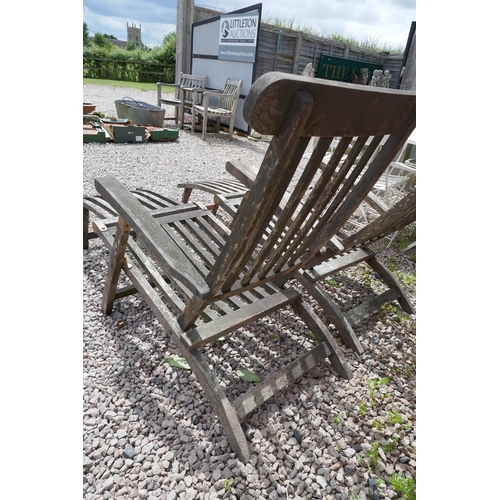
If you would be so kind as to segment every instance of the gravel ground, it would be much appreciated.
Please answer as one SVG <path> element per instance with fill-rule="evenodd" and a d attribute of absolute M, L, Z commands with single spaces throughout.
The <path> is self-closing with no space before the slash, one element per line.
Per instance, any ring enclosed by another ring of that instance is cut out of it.
<path fill-rule="evenodd" d="M 246 428 L 253 455 L 249 464 L 242 464 L 231 450 L 220 425 L 193 374 L 165 363 L 165 357 L 179 354 L 141 298 L 131 296 L 118 302 L 111 316 L 104 316 L 100 308 L 107 254 L 99 240 L 91 240 L 89 251 L 83 251 L 83 346 L 84 350 L 83 443 L 83 498 L 88 499 L 278 499 L 370 499 L 403 498 L 389 479 L 395 475 L 416 481 L 416 317 L 407 315 L 396 305 L 359 324 L 355 329 L 366 352 L 360 356 L 343 349 L 355 375 L 350 381 L 341 380 L 324 362 L 292 386 L 250 415 Z M 199 135 L 180 130 L 179 141 L 164 143 L 124 144 L 83 144 L 83 193 L 94 194 L 93 178 L 113 174 L 129 187 L 150 188 L 180 199 L 179 181 L 229 177 L 225 170 L 225 160 L 239 160 L 259 165 L 268 144 L 237 136 L 230 142 L 225 134 L 212 135 L 204 142 Z M 242 330 L 242 341 L 226 341 L 212 351 L 214 361 L 223 363 L 229 352 L 233 362 L 268 369 L 270 352 L 279 358 L 294 358 L 307 338 L 306 328 L 287 308 L 267 319 Z M 333 284 L 324 283 L 339 302 L 352 307 L 380 285 L 370 272 L 363 268 L 339 273 Z M 97 104 L 97 110 L 115 115 L 114 100 L 129 97 L 155 104 L 157 93 L 84 84 L 83 101 Z M 381 252 L 381 259 L 403 274 L 416 268 L 410 254 L 387 249 Z M 265 336 L 269 351 L 263 352 L 258 342 L 250 361 L 243 350 L 243 341 Z M 196 191 L 191 198 L 209 204 L 210 196 Z M 415 304 L 415 284 L 407 289 Z"/>

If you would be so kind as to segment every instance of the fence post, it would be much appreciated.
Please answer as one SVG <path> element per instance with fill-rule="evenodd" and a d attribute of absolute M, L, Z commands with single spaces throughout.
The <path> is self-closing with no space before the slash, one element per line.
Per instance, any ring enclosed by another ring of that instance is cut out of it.
<path fill-rule="evenodd" d="M 406 90 L 416 91 L 416 33 L 414 33 L 412 41 L 404 69 L 401 83 L 400 88 Z"/>
<path fill-rule="evenodd" d="M 303 36 L 302 32 L 298 32 L 298 36 L 296 38 L 296 43 L 294 52 L 293 67 L 293 72 L 294 74 L 298 74 L 298 70 L 299 66 L 301 49 L 303 40 Z"/>

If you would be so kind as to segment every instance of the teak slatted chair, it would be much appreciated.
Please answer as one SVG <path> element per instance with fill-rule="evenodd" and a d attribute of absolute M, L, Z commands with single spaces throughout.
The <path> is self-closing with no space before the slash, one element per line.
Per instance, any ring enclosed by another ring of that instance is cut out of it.
<path fill-rule="evenodd" d="M 176 124 L 179 123 L 179 113 L 180 115 L 180 127 L 182 128 L 184 124 L 184 115 L 185 109 L 190 109 L 196 103 L 200 94 L 188 90 L 191 89 L 201 89 L 205 88 L 207 77 L 206 75 L 194 75 L 180 72 L 179 84 L 169 84 L 162 82 L 157 82 L 157 104 L 160 108 L 162 104 L 167 105 L 174 106 L 174 119 Z M 174 97 L 166 97 L 161 93 L 164 86 L 171 87 L 175 87 L 175 93 Z M 164 118 L 167 120 L 171 120 L 173 118 Z"/>
<path fill-rule="evenodd" d="M 191 129 L 194 133 L 199 114 L 202 119 L 202 140 L 205 140 L 207 135 L 208 123 L 209 118 L 214 117 L 216 122 L 215 129 L 218 133 L 220 129 L 220 122 L 221 118 L 229 118 L 229 139 L 233 138 L 234 124 L 236 114 L 236 110 L 242 86 L 242 80 L 237 80 L 227 79 L 223 90 L 208 90 L 203 93 L 202 102 L 198 104 L 193 104 L 192 109 L 192 120 Z M 211 101 L 216 101 L 216 105 Z"/>
<path fill-rule="evenodd" d="M 358 354 L 363 353 L 363 348 L 354 331 L 354 326 L 381 308 L 384 304 L 397 300 L 404 311 L 410 314 L 415 314 L 415 308 L 406 293 L 390 270 L 377 259 L 376 253 L 369 245 L 402 229 L 416 220 L 416 191 L 414 190 L 390 208 L 370 192 L 365 201 L 379 214 L 377 218 L 357 230 L 355 236 L 348 236 L 345 231 L 340 231 L 296 277 L 297 279 L 316 300 L 336 327 L 344 342 Z M 346 268 L 355 266 L 364 263 L 375 271 L 386 286 L 386 290 L 375 294 L 361 304 L 344 312 L 341 307 L 321 285 L 320 281 Z M 202 181 L 178 184 L 183 189 L 182 202 L 188 203 L 193 189 L 199 189 L 214 194 L 214 204 L 212 210 L 215 214 L 220 206 L 233 218 L 249 187 L 253 185 L 257 174 L 256 170 L 241 162 L 226 162 L 226 169 L 236 178 L 231 180 Z"/>
<path fill-rule="evenodd" d="M 149 305 L 188 363 L 213 407 L 233 449 L 244 463 L 250 459 L 250 448 L 241 424 L 251 412 L 327 358 L 340 377 L 350 378 L 352 373 L 343 354 L 328 329 L 303 299 L 300 290 L 288 284 L 337 233 L 362 201 L 415 126 L 415 93 L 373 88 L 271 72 L 260 77 L 251 87 L 243 108 L 244 120 L 258 132 L 273 137 L 253 184 L 239 205 L 229 229 L 210 211 L 191 203 L 150 211 L 114 177 L 95 179 L 96 190 L 120 216 L 93 224 L 95 231 L 110 250 L 110 261 L 104 287 L 102 307 L 107 314 L 112 313 L 113 301 L 122 294 L 117 284 L 123 272 Z M 205 356 L 203 347 L 221 337 L 237 334 L 238 329 L 266 316 L 289 304 L 316 337 L 317 345 L 231 401 Z M 339 157 L 334 157 L 323 170 L 320 163 L 333 136 L 342 136 L 345 147 L 354 136 L 375 136 L 381 139 L 386 134 L 391 135 L 365 170 L 373 150 L 368 149 L 360 165 L 350 169 L 348 161 L 339 166 Z M 298 165 L 312 136 L 319 136 L 318 145 L 302 170 Z"/>

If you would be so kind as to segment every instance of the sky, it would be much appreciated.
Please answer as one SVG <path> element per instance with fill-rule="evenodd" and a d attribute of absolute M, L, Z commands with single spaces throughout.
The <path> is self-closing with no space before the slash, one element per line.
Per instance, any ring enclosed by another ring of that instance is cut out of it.
<path fill-rule="evenodd" d="M 286 24 L 293 22 L 293 26 L 309 27 L 318 36 L 340 35 L 362 42 L 376 42 L 377 46 L 405 47 L 412 22 L 416 20 L 416 0 L 359 0 L 355 2 L 351 0 L 315 0 L 309 3 L 302 0 L 278 0 L 255 2 L 244 0 L 195 0 L 195 5 L 229 13 L 242 8 L 262 3 L 262 21 L 278 19 Z M 127 25 L 141 27 L 142 42 L 150 48 L 162 45 L 164 35 L 176 30 L 176 20 L 177 0 L 83 0 L 83 22 L 87 23 L 90 36 L 99 33 L 113 35 L 119 40 L 127 40 Z"/>

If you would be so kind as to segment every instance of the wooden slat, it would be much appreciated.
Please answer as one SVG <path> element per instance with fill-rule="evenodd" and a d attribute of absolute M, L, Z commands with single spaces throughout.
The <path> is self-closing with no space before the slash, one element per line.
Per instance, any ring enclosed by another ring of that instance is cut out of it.
<path fill-rule="evenodd" d="M 337 256 L 334 258 L 326 260 L 310 269 L 309 268 L 309 273 L 314 279 L 316 281 L 323 279 L 339 271 L 365 261 L 375 253 L 374 251 L 367 248 L 362 248 L 341 256 Z"/>
<path fill-rule="evenodd" d="M 299 139 L 304 124 L 307 120 L 309 115 L 307 111 L 311 106 L 309 98 L 306 94 L 299 93 L 296 100 L 289 110 L 289 117 L 279 138 L 275 138 L 271 143 L 268 148 L 254 185 L 240 207 L 233 224 L 233 230 L 229 238 L 224 251 L 207 278 L 207 282 L 213 287 L 217 288 L 222 284 L 223 290 L 229 289 L 238 278 L 239 274 L 261 240 L 262 235 L 268 223 L 275 213 L 282 195 L 289 183 L 293 174 L 293 168 L 288 168 L 292 165 L 297 165 L 301 155 L 307 146 L 307 142 Z"/>
<path fill-rule="evenodd" d="M 240 422 L 245 420 L 246 416 L 262 404 L 291 384 L 299 379 L 307 372 L 331 354 L 325 343 L 321 343 L 291 363 L 274 374 L 270 376 L 253 388 L 234 400 L 233 405 Z"/>
<path fill-rule="evenodd" d="M 294 301 L 300 296 L 300 292 L 293 289 L 287 289 L 279 293 L 275 294 L 255 302 L 249 305 L 243 309 L 219 318 L 199 327 L 190 330 L 185 336 L 187 344 L 191 350 L 196 349 L 224 335 L 226 335 L 238 328 L 256 320 Z"/>
<path fill-rule="evenodd" d="M 382 293 L 358 306 L 350 310 L 345 314 L 347 319 L 351 324 L 355 325 L 371 315 L 374 312 L 380 310 L 382 305 L 396 299 L 400 296 L 398 290 L 394 288 L 390 288 L 390 289 Z"/>

